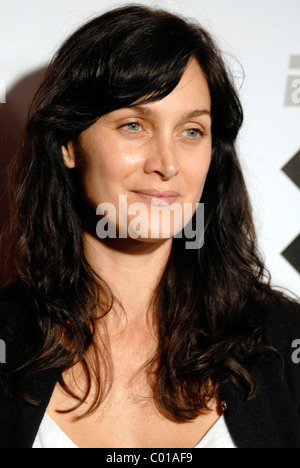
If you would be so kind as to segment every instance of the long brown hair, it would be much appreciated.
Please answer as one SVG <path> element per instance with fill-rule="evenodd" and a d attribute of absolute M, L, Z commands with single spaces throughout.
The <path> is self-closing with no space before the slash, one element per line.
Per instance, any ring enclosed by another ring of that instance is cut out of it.
<path fill-rule="evenodd" d="M 212 99 L 212 121 L 213 155 L 202 198 L 205 208 L 205 244 L 198 250 L 184 249 L 185 239 L 173 239 L 172 249 L 167 265 L 153 296 L 153 310 L 158 329 L 158 350 L 146 367 L 152 383 L 154 401 L 162 414 L 174 421 L 182 422 L 192 420 L 204 409 L 209 398 L 218 394 L 222 383 L 228 379 L 247 388 L 248 396 L 254 396 L 256 387 L 249 370 L 252 364 L 266 355 L 263 333 L 266 306 L 272 293 L 264 267 L 256 248 L 256 238 L 247 191 L 235 148 L 235 141 L 243 120 L 242 108 L 229 72 L 213 39 L 202 27 L 168 12 L 137 6 L 128 6 L 113 10 L 88 22 L 65 41 L 48 67 L 45 79 L 33 101 L 23 143 L 10 169 L 11 219 L 4 233 L 1 252 L 6 270 L 7 284 L 18 284 L 27 300 L 27 330 L 34 330 L 34 339 L 23 340 L 22 356 L 10 361 L 5 370 L 21 380 L 39 371 L 59 367 L 66 370 L 76 362 L 83 363 L 87 378 L 87 397 L 93 382 L 97 388 L 96 396 L 88 412 L 95 410 L 105 398 L 112 380 L 112 372 L 109 353 L 104 344 L 95 350 L 93 338 L 95 326 L 111 309 L 114 299 L 106 284 L 93 271 L 83 252 L 82 196 L 76 170 L 65 168 L 61 148 L 68 140 L 75 139 L 101 116 L 115 109 L 131 105 L 137 101 L 149 102 L 163 98 L 176 87 L 190 59 L 196 57 L 206 76 Z M 78 401 L 79 407 L 85 399 L 73 395 L 61 378 L 60 382 Z M 61 352 L 62 338 L 68 352 Z"/>

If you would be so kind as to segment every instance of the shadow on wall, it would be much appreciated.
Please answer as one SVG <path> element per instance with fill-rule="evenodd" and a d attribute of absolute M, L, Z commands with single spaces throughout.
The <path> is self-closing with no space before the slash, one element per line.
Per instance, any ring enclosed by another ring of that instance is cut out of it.
<path fill-rule="evenodd" d="M 6 103 L 0 104 L 0 232 L 9 217 L 9 208 L 7 192 L 7 170 L 13 156 L 18 149 L 20 144 L 27 118 L 29 108 L 32 100 L 45 74 L 46 68 L 40 68 L 26 75 L 22 78 L 7 92 L 6 99 Z M 3 279 L 0 270 L 0 280 Z"/>

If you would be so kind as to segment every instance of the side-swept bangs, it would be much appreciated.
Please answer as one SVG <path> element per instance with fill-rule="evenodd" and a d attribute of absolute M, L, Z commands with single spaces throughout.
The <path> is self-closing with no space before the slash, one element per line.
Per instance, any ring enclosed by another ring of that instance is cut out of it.
<path fill-rule="evenodd" d="M 110 12 L 95 19 L 82 27 L 69 38 L 60 48 L 48 68 L 47 75 L 34 103 L 30 128 L 42 125 L 45 130 L 62 132 L 67 138 L 71 138 L 96 121 L 100 116 L 116 109 L 132 105 L 137 101 L 148 102 L 161 99 L 170 93 L 177 86 L 191 56 L 195 54 L 193 34 L 182 20 L 169 14 L 153 16 L 153 12 L 149 12 L 151 20 L 140 10 L 131 8 L 126 16 L 123 9 L 119 9 L 124 21 L 116 21 L 116 12 Z M 39 96 L 43 96 L 43 102 L 40 102 Z"/>

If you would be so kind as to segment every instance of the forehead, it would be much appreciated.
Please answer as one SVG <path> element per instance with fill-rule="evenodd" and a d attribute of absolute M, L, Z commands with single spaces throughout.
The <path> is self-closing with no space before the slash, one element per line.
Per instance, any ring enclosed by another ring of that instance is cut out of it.
<path fill-rule="evenodd" d="M 174 91 L 178 91 L 183 90 L 188 87 L 189 88 L 198 88 L 206 94 L 207 93 L 209 98 L 210 98 L 209 88 L 207 80 L 205 75 L 198 61 L 194 58 L 189 61 L 185 70 L 179 82 Z"/>

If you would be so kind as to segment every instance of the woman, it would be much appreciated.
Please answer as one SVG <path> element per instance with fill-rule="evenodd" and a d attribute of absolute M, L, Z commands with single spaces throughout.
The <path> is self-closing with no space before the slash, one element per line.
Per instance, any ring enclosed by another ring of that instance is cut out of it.
<path fill-rule="evenodd" d="M 1 292 L 1 337 L 6 345 L 7 362 L 1 367 L 1 415 L 0 446 L 5 447 L 278 447 L 300 447 L 300 368 L 291 358 L 293 341 L 300 337 L 299 306 L 271 289 L 257 250 L 250 206 L 234 143 L 243 119 L 240 103 L 219 51 L 208 33 L 199 26 L 166 12 L 135 5 L 111 11 L 85 24 L 64 43 L 50 64 L 44 81 L 33 102 L 22 146 L 11 168 L 10 189 L 13 212 L 1 245 L 8 280 Z M 205 207 L 204 241 L 197 249 L 187 247 L 189 220 L 196 229 L 199 200 Z M 170 218 L 154 218 L 152 208 L 170 214 Z M 171 207 L 177 206 L 178 224 L 172 223 Z M 136 202 L 142 213 L 137 220 Z"/>

